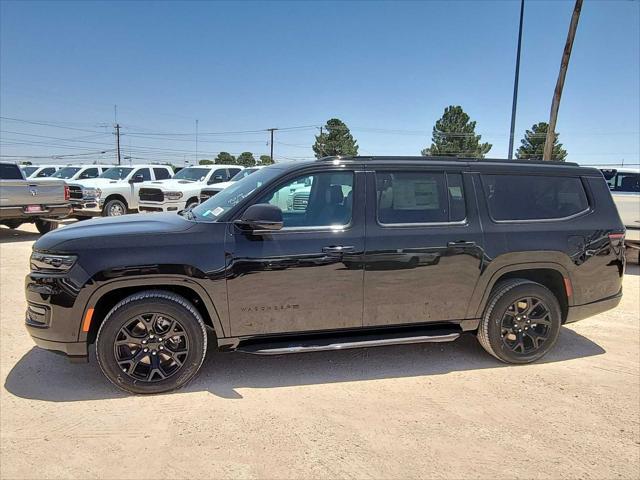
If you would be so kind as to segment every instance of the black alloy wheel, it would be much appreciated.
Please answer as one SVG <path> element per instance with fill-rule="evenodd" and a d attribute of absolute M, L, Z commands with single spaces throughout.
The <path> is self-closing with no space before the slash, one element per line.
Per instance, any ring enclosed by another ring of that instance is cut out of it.
<path fill-rule="evenodd" d="M 551 324 L 550 311 L 548 306 L 541 299 L 534 297 L 524 297 L 517 300 L 508 307 L 504 314 L 501 322 L 502 338 L 506 347 L 516 354 L 523 354 L 527 355 L 533 353 L 542 347 L 544 343 L 549 337 Z"/>

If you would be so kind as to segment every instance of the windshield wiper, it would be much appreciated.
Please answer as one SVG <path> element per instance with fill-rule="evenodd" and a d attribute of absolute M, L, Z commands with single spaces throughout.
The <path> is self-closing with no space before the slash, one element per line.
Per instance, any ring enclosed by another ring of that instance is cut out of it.
<path fill-rule="evenodd" d="M 189 220 L 194 221 L 196 220 L 196 217 L 192 210 L 191 206 L 190 208 L 184 209 L 178 212 L 179 215 L 183 216 Z"/>

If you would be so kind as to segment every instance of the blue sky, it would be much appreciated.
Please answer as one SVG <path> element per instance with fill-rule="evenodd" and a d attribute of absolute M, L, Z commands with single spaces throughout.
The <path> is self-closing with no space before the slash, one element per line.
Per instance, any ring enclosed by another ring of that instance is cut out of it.
<path fill-rule="evenodd" d="M 329 2 L 35 2 L 3 0 L 0 4 L 0 106 L 1 154 L 10 155 L 82 154 L 64 161 L 113 159 L 114 104 L 118 105 L 117 120 L 122 126 L 122 151 L 137 163 L 149 160 L 180 162 L 195 159 L 195 122 L 198 118 L 198 158 L 211 158 L 217 151 L 269 153 L 267 127 L 301 127 L 276 132 L 275 160 L 309 158 L 317 127 L 333 116 L 345 121 L 358 141 L 361 154 L 417 155 L 430 141 L 432 126 L 448 104 L 460 104 L 477 123 L 477 133 L 494 146 L 488 156 L 505 157 L 507 152 L 519 7 L 519 1 Z M 557 128 L 571 160 L 586 164 L 640 162 L 640 2 L 626 1 L 585 1 L 562 100 Z M 516 147 L 526 128 L 539 121 L 547 121 L 573 1 L 526 1 L 516 140 Z M 220 133 L 253 130 L 257 133 Z"/>

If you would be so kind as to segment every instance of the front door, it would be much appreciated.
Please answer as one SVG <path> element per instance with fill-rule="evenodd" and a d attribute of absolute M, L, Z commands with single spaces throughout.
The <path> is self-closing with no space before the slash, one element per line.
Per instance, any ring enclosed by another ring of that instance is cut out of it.
<path fill-rule="evenodd" d="M 460 171 L 448 171 L 433 169 L 407 169 L 389 168 L 368 172 L 367 196 L 367 246 L 365 255 L 364 312 L 364 326 L 411 324 L 464 319 L 469 302 L 480 273 L 482 258 L 482 237 L 475 205 L 471 200 L 472 184 Z"/>
<path fill-rule="evenodd" d="M 356 328 L 362 326 L 363 296 L 362 286 L 363 276 L 361 259 L 364 251 L 364 222 L 365 174 L 354 170 L 337 169 L 332 171 L 311 172 L 285 178 L 254 203 L 269 203 L 282 208 L 284 224 L 283 230 L 257 235 L 243 232 L 230 223 L 226 245 L 228 257 L 227 286 L 232 336 Z"/>

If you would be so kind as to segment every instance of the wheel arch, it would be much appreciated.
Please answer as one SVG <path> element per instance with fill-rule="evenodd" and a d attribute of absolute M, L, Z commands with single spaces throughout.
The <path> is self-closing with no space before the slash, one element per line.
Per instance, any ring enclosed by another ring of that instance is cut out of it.
<path fill-rule="evenodd" d="M 163 290 L 181 295 L 192 303 L 201 315 L 206 325 L 213 329 L 218 339 L 225 336 L 221 321 L 213 301 L 203 287 L 188 277 L 175 275 L 170 277 L 165 276 L 154 278 L 143 277 L 132 279 L 116 280 L 102 285 L 93 292 L 83 311 L 79 335 L 79 341 L 85 341 L 89 344 L 94 343 L 101 324 L 108 313 L 119 301 L 135 293 L 147 290 Z M 88 330 L 85 329 L 85 321 L 89 315 Z"/>
<path fill-rule="evenodd" d="M 104 205 L 106 205 L 109 201 L 113 200 L 117 200 L 122 201 L 127 209 L 129 209 L 129 205 L 126 199 L 122 194 L 118 193 L 110 193 L 104 200 Z"/>
<path fill-rule="evenodd" d="M 518 278 L 532 281 L 541 284 L 550 290 L 557 298 L 561 307 L 563 324 L 566 320 L 569 307 L 573 305 L 573 296 L 571 278 L 569 273 L 565 267 L 557 263 L 548 262 L 550 263 L 534 263 L 516 264 L 503 267 L 494 272 L 479 293 L 480 295 L 473 294 L 479 299 L 474 305 L 470 305 L 468 313 L 478 319 L 482 316 L 493 291 L 496 285 L 501 281 Z"/>
<path fill-rule="evenodd" d="M 199 198 L 196 194 L 195 196 L 191 196 L 185 203 L 185 206 L 187 206 L 192 203 L 199 203 Z"/>

